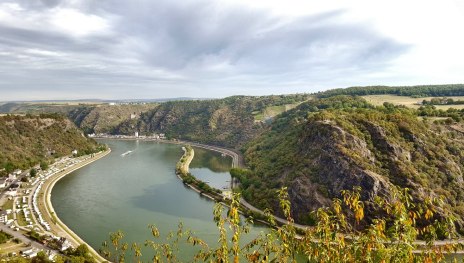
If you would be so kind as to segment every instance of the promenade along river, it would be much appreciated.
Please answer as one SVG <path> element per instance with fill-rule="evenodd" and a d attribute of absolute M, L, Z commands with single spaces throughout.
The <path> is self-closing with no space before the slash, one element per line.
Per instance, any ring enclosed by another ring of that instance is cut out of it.
<path fill-rule="evenodd" d="M 179 222 L 183 222 L 185 227 L 192 230 L 200 237 L 211 244 L 217 243 L 218 233 L 217 228 L 212 219 L 213 202 L 198 195 L 199 194 L 184 186 L 176 176 L 174 170 L 176 164 L 182 155 L 182 146 L 145 141 L 134 141 L 100 140 L 100 142 L 108 144 L 112 151 L 109 155 L 61 179 L 54 187 L 51 199 L 57 214 L 63 222 L 90 245 L 98 250 L 104 240 L 109 240 L 109 232 L 121 230 L 125 233 L 125 241 L 141 243 L 151 238 L 151 233 L 147 226 L 154 223 L 160 230 L 163 237 L 170 231 L 175 231 Z M 191 164 L 190 172 L 219 189 L 227 185 L 230 178 L 228 171 L 231 165 L 231 158 L 222 156 L 218 153 L 201 149 L 195 148 L 195 157 Z M 193 254 L 194 249 L 189 246 L 182 246 L 180 250 L 182 256 L 186 259 Z M 248 240 L 256 236 L 265 229 L 258 227 L 253 227 Z M 149 261 L 152 255 L 151 251 L 144 249 L 143 261 Z M 127 151 L 133 151 L 123 156 Z"/>

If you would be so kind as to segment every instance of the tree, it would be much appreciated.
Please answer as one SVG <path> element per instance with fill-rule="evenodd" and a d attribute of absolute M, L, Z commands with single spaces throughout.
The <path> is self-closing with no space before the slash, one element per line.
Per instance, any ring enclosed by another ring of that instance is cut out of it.
<path fill-rule="evenodd" d="M 418 223 L 431 218 L 438 211 L 433 208 L 442 201 L 434 197 L 419 204 L 414 203 L 407 189 L 393 188 L 394 196 L 388 200 L 378 196 L 368 205 L 374 205 L 383 216 L 371 221 L 364 218 L 364 208 L 367 203 L 360 200 L 360 187 L 350 191 L 341 191 L 342 199 L 334 199 L 332 205 L 313 212 L 316 223 L 313 228 L 297 229 L 291 214 L 287 188 L 283 188 L 277 191 L 280 207 L 289 223 L 279 227 L 269 210 L 265 211 L 268 224 L 272 227 L 267 233 L 262 233 L 250 242 L 244 245 L 240 242 L 241 236 L 249 231 L 248 222 L 242 223 L 239 216 L 240 194 L 234 194 L 226 213 L 222 204 L 216 204 L 213 214 L 219 233 L 219 238 L 217 244 L 208 244 L 194 235 L 192 231 L 183 229 L 182 222 L 176 232 L 171 232 L 166 239 L 166 243 L 160 237 L 159 231 L 154 225 L 149 225 L 153 238 L 145 241 L 145 246 L 153 250 L 153 262 L 180 262 L 178 256 L 179 251 L 178 246 L 179 242 L 186 242 L 197 248 L 197 252 L 192 256 L 192 262 L 238 262 L 245 258 L 247 262 L 296 262 L 298 257 L 304 257 L 309 262 L 444 262 L 446 255 L 462 248 L 462 244 L 455 242 L 444 245 L 434 243 L 440 233 L 445 235 L 448 239 L 453 238 L 454 226 L 453 217 L 448 215 L 443 221 L 434 220 L 428 224 L 420 227 Z M 119 231 L 110 235 L 112 248 L 108 248 L 108 242 L 104 243 L 103 255 L 110 259 L 110 250 L 115 253 L 114 262 L 125 262 L 127 244 L 122 242 L 123 234 Z M 139 262 L 141 254 L 137 253 L 133 262 Z M 421 237 L 426 243 L 420 244 L 415 241 Z M 135 242 L 132 246 L 135 252 L 139 247 Z"/>
<path fill-rule="evenodd" d="M 48 169 L 48 167 L 49 167 L 47 162 L 43 161 L 41 161 L 40 166 L 41 170 L 43 170 L 43 171 Z"/>
<path fill-rule="evenodd" d="M 37 174 L 37 169 L 33 168 L 30 170 L 30 175 L 31 177 L 35 177 Z"/>
<path fill-rule="evenodd" d="M 31 262 L 34 263 L 46 263 L 53 262 L 49 260 L 47 254 L 43 251 L 39 251 L 41 252 L 38 252 L 37 256 L 32 259 Z"/>
<path fill-rule="evenodd" d="M 4 167 L 6 172 L 8 173 L 12 172 L 15 168 L 14 164 L 10 162 L 8 162 L 4 165 L 6 166 Z"/>

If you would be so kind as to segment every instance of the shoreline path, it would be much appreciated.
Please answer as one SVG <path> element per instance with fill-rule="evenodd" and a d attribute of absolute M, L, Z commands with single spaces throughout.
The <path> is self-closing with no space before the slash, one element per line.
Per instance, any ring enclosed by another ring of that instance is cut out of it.
<path fill-rule="evenodd" d="M 38 199 L 39 207 L 45 220 L 50 223 L 50 231 L 57 236 L 64 237 L 71 242 L 74 248 L 84 243 L 87 246 L 90 252 L 97 262 L 108 262 L 102 256 L 63 223 L 56 214 L 51 202 L 51 193 L 54 186 L 60 179 L 69 174 L 105 156 L 111 152 L 111 149 L 99 153 L 80 162 L 57 173 L 47 180 L 44 183 L 39 192 L 39 197 Z"/>

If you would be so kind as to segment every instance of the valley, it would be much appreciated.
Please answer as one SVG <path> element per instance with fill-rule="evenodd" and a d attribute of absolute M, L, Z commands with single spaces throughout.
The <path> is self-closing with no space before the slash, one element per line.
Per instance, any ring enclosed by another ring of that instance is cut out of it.
<path fill-rule="evenodd" d="M 455 235 L 464 233 L 463 165 L 464 155 L 463 111 L 453 105 L 415 105 L 422 101 L 461 100 L 461 96 L 446 96 L 450 94 L 460 94 L 462 86 L 418 86 L 414 87 L 385 88 L 386 94 L 368 94 L 379 90 L 368 87 L 364 89 L 357 87 L 310 95 L 302 94 L 258 97 L 236 96 L 223 99 L 175 101 L 136 105 L 71 105 L 78 108 L 61 108 L 58 112 L 42 113 L 40 118 L 26 112 L 3 116 L 6 126 L 16 129 L 4 133 L 17 141 L 28 140 L 34 129 L 48 131 L 56 119 L 71 134 L 76 134 L 75 141 L 83 141 L 63 150 L 54 146 L 57 142 L 46 143 L 46 151 L 40 150 L 45 141 L 32 142 L 35 148 L 23 147 L 32 143 L 22 141 L 22 154 L 1 159 L 4 174 L 17 169 L 27 169 L 48 162 L 74 148 L 87 149 L 79 152 L 91 154 L 93 150 L 104 149 L 103 144 L 99 144 L 91 138 L 124 138 L 134 140 L 138 144 L 168 142 L 181 145 L 199 146 L 229 152 L 234 159 L 230 175 L 235 187 L 226 194 L 234 205 L 234 193 L 239 193 L 247 209 L 242 209 L 246 215 L 267 222 L 268 210 L 281 223 L 294 222 L 293 227 L 301 228 L 320 224 L 320 217 L 314 212 L 335 205 L 334 200 L 346 198 L 346 191 L 359 191 L 359 200 L 363 205 L 362 223 L 355 224 L 357 231 L 362 231 L 378 220 L 383 208 L 378 207 L 374 197 L 395 203 L 398 190 L 407 189 L 412 202 L 420 204 L 440 199 L 441 203 L 433 201 L 427 206 L 434 214 L 414 223 L 416 228 L 425 228 L 436 222 L 446 222 Z M 184 168 L 183 173 L 189 175 L 181 178 L 185 184 L 192 184 L 197 191 L 221 200 L 225 194 L 215 196 L 224 186 L 210 188 L 204 181 L 215 181 L 211 175 L 201 175 L 196 179 Z M 126 147 L 125 162 L 141 154 Z M 436 231 L 437 238 L 447 238 L 450 232 Z M 281 210 L 282 198 L 288 199 L 288 210 Z M 410 242 L 417 246 L 416 238 L 426 238 L 418 232 Z M 64 210 L 69 213 L 79 205 L 74 203 Z M 84 225 L 80 223 L 70 227 L 78 232 Z M 73 133 L 74 125 L 83 130 L 83 134 Z M 352 207 L 344 207 L 342 212 L 350 215 Z M 416 97 L 397 96 L 405 91 Z M 107 196 L 119 200 L 108 188 Z M 63 221 L 68 225 L 73 220 L 66 216 Z M 59 136 L 51 137 L 45 133 L 46 138 L 64 140 Z M 75 199 L 84 194 L 87 190 L 81 189 Z M 6 153 L 19 154 L 10 147 Z M 84 140 L 94 146 L 83 146 Z M 56 201 L 59 213 L 61 201 Z M 112 145 L 117 142 L 101 141 Z M 354 225 L 351 218 L 346 224 Z M 454 109 L 444 110 L 448 106 Z M 106 184 L 102 181 L 96 185 Z"/>

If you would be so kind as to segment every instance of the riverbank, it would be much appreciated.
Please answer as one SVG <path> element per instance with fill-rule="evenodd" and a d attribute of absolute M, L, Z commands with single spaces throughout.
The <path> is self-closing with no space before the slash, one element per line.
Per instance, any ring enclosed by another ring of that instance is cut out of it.
<path fill-rule="evenodd" d="M 182 147 L 184 154 L 181 158 L 181 159 L 178 163 L 176 169 L 178 169 L 180 173 L 186 174 L 189 173 L 189 167 L 194 157 L 194 150 L 190 147 L 186 146 Z"/>
<path fill-rule="evenodd" d="M 114 136 L 109 135 L 102 137 L 93 137 L 94 139 L 98 139 L 125 140 L 133 140 L 148 141 L 155 142 L 172 144 L 181 145 L 190 145 L 194 147 L 197 147 L 218 152 L 232 158 L 232 168 L 240 168 L 245 166 L 244 161 L 242 157 L 239 153 L 234 150 L 222 147 L 209 145 L 195 142 L 179 140 L 156 139 L 150 137 L 146 137 L 124 136 L 126 137 Z"/>
<path fill-rule="evenodd" d="M 225 205 L 228 206 L 232 197 L 232 190 L 225 192 L 208 186 L 208 185 L 189 173 L 189 166 L 194 156 L 194 151 L 189 144 L 183 147 L 184 153 L 180 159 L 176 166 L 176 175 L 185 185 L 194 191 L 207 198 Z M 240 198 L 239 201 L 241 208 L 241 213 L 246 216 L 252 217 L 257 222 L 270 226 L 269 222 L 267 221 L 267 217 L 263 211 L 251 205 L 242 198 Z M 218 147 L 206 145 L 201 145 L 201 148 L 209 150 L 213 150 L 232 157 L 231 155 L 236 153 L 232 151 Z M 303 231 L 309 227 L 307 226 L 301 225 L 287 221 L 287 220 L 274 216 L 276 222 L 282 225 L 287 224 L 291 224 L 296 228 Z M 237 166 L 239 165 L 238 161 L 239 157 L 236 157 L 233 162 Z M 196 147 L 200 147 L 199 144 L 195 144 Z"/>
<path fill-rule="evenodd" d="M 169 154 L 172 156 L 178 161 L 181 154 L 179 154 L 179 151 L 181 147 L 179 145 L 178 149 L 177 147 L 173 147 L 173 148 L 177 148 L 177 154 Z M 184 185 L 186 190 L 191 191 L 191 187 L 188 188 L 188 186 Z M 140 144 L 134 142 L 130 145 L 138 145 Z M 124 151 L 130 149 L 132 149 L 132 146 L 131 148 L 127 147 L 128 148 L 124 148 Z M 203 197 L 199 195 L 194 195 L 196 196 L 195 199 L 199 198 L 197 197 Z M 154 145 L 158 144 L 156 143 L 155 143 L 150 147 L 155 147 Z M 174 169 L 171 167 L 174 165 L 170 164 L 170 169 Z M 171 195 L 173 193 L 172 191 L 167 194 Z M 177 185 L 183 186 L 181 183 L 180 185 L 177 181 Z M 197 148 L 195 148 L 196 153 L 198 153 L 197 150 Z M 175 192 L 177 193 L 173 196 L 179 197 L 177 196 L 175 196 L 179 193 Z M 189 197 L 183 196 L 185 197 L 183 198 L 191 198 Z M 152 143 L 153 142 L 148 143 L 151 145 Z M 179 142 L 176 142 L 176 144 L 179 144 Z M 171 177 L 169 178 L 172 178 L 172 174 L 171 172 Z M 187 201 L 187 199 L 184 199 L 184 201 Z M 160 141 L 155 141 L 158 142 L 162 142 Z M 194 206 L 190 206 L 189 208 L 192 207 Z M 181 210 L 181 208 L 178 209 Z M 180 214 L 175 214 L 178 215 Z M 193 199 L 192 197 L 191 199 Z M 141 144 L 142 146 L 142 143 Z M 184 153 L 185 155 L 185 152 Z M 182 199 L 181 200 L 182 202 Z"/>
<path fill-rule="evenodd" d="M 243 157 L 239 153 L 234 150 L 216 146 L 187 141 L 177 140 L 172 140 L 156 139 L 148 137 L 143 137 L 141 138 L 133 136 L 127 136 L 123 138 L 116 136 L 109 136 L 105 137 L 94 137 L 98 139 L 133 140 L 149 141 L 172 144 L 196 147 L 218 152 L 232 158 L 232 168 L 245 168 Z M 222 193 L 218 194 L 219 193 L 210 194 L 199 188 L 199 182 L 193 183 L 191 181 L 187 181 L 176 172 L 179 179 L 184 182 L 185 185 L 203 196 L 215 201 L 222 202 L 227 199 L 230 199 L 232 192 L 225 195 L 220 190 L 215 189 Z M 267 217 L 264 212 L 264 211 L 252 205 L 242 198 L 239 199 L 242 209 L 242 213 L 248 216 L 252 216 L 257 221 L 264 224 L 268 224 Z M 279 225 L 291 224 L 300 231 L 306 231 L 310 226 L 303 225 L 290 222 L 285 219 L 273 215 L 275 220 Z M 182 164 L 187 166 L 186 171 L 188 175 L 188 166 L 190 165 L 191 159 L 190 162 Z M 184 154 L 181 159 L 187 154 L 184 150 Z"/>
<path fill-rule="evenodd" d="M 176 165 L 176 174 L 179 179 L 188 187 L 197 192 L 201 195 L 210 199 L 214 201 L 222 202 L 226 199 L 220 190 L 211 187 L 203 181 L 196 179 L 193 175 L 189 173 L 189 168 L 190 164 L 194 157 L 194 151 L 190 144 L 182 147 L 184 153 L 179 161 Z"/>
<path fill-rule="evenodd" d="M 107 150 L 96 154 L 91 157 L 68 168 L 58 173 L 45 181 L 42 187 L 39 192 L 39 209 L 42 213 L 45 219 L 52 223 L 50 224 L 51 232 L 59 236 L 64 237 L 69 240 L 74 247 L 76 247 L 82 244 L 86 245 L 90 252 L 97 262 L 108 262 L 102 256 L 70 229 L 63 223 L 55 212 L 51 202 L 51 193 L 56 183 L 65 176 L 107 155 L 111 152 L 111 148 Z"/>

